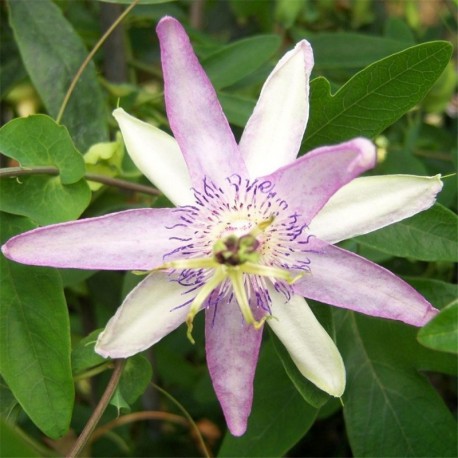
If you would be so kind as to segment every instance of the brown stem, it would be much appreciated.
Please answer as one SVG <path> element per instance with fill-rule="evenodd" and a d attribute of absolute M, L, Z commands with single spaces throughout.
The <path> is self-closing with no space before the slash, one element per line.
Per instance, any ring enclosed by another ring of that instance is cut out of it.
<path fill-rule="evenodd" d="M 188 421 L 184 418 L 178 415 L 160 411 L 146 411 L 142 412 L 138 412 L 125 415 L 117 418 L 96 429 L 90 440 L 91 443 L 97 440 L 111 430 L 117 427 L 134 422 L 142 420 L 156 420 L 169 421 L 184 426 L 188 426 Z"/>
<path fill-rule="evenodd" d="M 138 184 L 124 180 L 113 178 L 107 176 L 90 173 L 86 173 L 85 177 L 88 181 L 92 181 L 104 184 L 110 186 L 116 187 L 142 193 L 153 195 L 161 195 L 160 191 L 150 186 Z"/>
<path fill-rule="evenodd" d="M 160 191 L 153 187 L 139 184 L 120 179 L 109 177 L 108 176 L 91 173 L 87 173 L 83 176 L 89 181 L 92 181 L 119 188 L 151 195 L 161 195 Z M 0 169 L 0 178 L 10 178 L 19 176 L 36 175 L 59 175 L 59 169 L 52 166 L 39 166 L 35 167 L 9 167 Z"/>
<path fill-rule="evenodd" d="M 109 402 L 119 382 L 126 360 L 124 359 L 114 360 L 114 370 L 105 390 L 97 406 L 71 450 L 67 456 L 67 458 L 74 458 L 79 455 L 87 443 L 92 433 L 97 425 Z"/>

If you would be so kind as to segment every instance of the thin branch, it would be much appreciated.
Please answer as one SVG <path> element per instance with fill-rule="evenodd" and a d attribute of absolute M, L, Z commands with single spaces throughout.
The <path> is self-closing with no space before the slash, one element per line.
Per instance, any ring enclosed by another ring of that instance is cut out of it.
<path fill-rule="evenodd" d="M 83 176 L 89 181 L 97 182 L 105 185 L 156 196 L 161 195 L 160 191 L 153 187 L 102 175 L 91 173 L 87 173 Z M 16 167 L 0 168 L 0 178 L 12 178 L 19 176 L 44 175 L 52 175 L 56 176 L 59 175 L 59 169 L 52 166 L 40 166 L 36 167 Z"/>
<path fill-rule="evenodd" d="M 158 190 L 150 186 L 135 183 L 124 180 L 113 178 L 107 176 L 90 173 L 86 173 L 85 178 L 90 181 L 101 183 L 106 185 L 120 188 L 133 191 L 151 195 L 161 195 L 162 193 Z"/>
<path fill-rule="evenodd" d="M 74 458 L 79 455 L 87 443 L 92 433 L 97 425 L 107 406 L 119 382 L 126 360 L 124 359 L 114 360 L 114 370 L 105 390 L 97 406 L 71 450 L 67 456 L 67 458 Z"/>
<path fill-rule="evenodd" d="M 178 415 L 160 411 L 145 411 L 143 412 L 138 412 L 125 415 L 117 418 L 101 426 L 95 430 L 90 440 L 91 443 L 95 441 L 113 429 L 130 423 L 142 420 L 156 420 L 169 421 L 186 427 L 190 426 L 188 420 Z"/>
<path fill-rule="evenodd" d="M 80 67 L 76 73 L 69 87 L 62 103 L 58 114 L 56 118 L 56 122 L 59 123 L 61 122 L 64 112 L 68 104 L 70 98 L 74 90 L 79 79 L 86 68 L 94 56 L 112 32 L 122 21 L 129 13 L 139 2 L 141 0 L 134 0 L 124 11 L 117 19 L 106 31 L 96 44 L 84 60 Z"/>
<path fill-rule="evenodd" d="M 159 391 L 177 406 L 182 412 L 188 420 L 195 430 L 201 451 L 206 458 L 211 458 L 212 456 L 208 449 L 206 444 L 199 429 L 191 415 L 187 411 L 179 401 L 175 399 L 172 395 L 162 388 L 153 382 L 151 382 L 152 386 Z"/>
<path fill-rule="evenodd" d="M 0 178 L 7 178 L 28 175 L 59 175 L 59 170 L 57 167 L 49 166 L 39 166 L 35 167 L 10 167 L 0 168 Z"/>

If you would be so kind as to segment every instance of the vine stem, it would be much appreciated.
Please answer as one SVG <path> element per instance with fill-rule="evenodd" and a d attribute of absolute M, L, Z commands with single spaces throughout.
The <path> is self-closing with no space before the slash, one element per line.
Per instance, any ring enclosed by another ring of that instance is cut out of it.
<path fill-rule="evenodd" d="M 109 177 L 108 176 L 91 173 L 86 173 L 84 176 L 86 180 L 100 183 L 110 186 L 151 195 L 161 195 L 161 192 L 157 189 L 153 187 L 139 184 L 120 179 Z M 59 170 L 57 167 L 49 166 L 38 166 L 36 167 L 12 167 L 0 168 L 0 178 L 10 178 L 19 176 L 36 175 L 52 175 L 56 176 L 59 175 Z"/>
<path fill-rule="evenodd" d="M 213 458 L 210 452 L 208 449 L 200 431 L 193 418 L 192 417 L 178 400 L 175 399 L 172 395 L 162 388 L 153 382 L 151 382 L 152 386 L 161 393 L 165 396 L 178 407 L 187 419 L 194 429 L 199 443 L 199 446 L 205 458 Z"/>
<path fill-rule="evenodd" d="M 97 425 L 109 402 L 119 382 L 126 360 L 124 359 L 114 360 L 114 370 L 105 390 L 99 402 L 74 445 L 68 454 L 66 458 L 74 458 L 79 455 L 87 443 L 92 433 Z"/>
<path fill-rule="evenodd" d="M 123 20 L 129 13 L 139 2 L 141 0 L 134 0 L 124 11 L 113 23 L 106 31 L 99 40 L 94 47 L 89 53 L 82 63 L 71 82 L 60 107 L 59 112 L 56 118 L 56 122 L 60 124 L 65 110 L 68 104 L 70 98 L 76 86 L 76 85 L 82 74 L 94 56 L 112 32 Z"/>

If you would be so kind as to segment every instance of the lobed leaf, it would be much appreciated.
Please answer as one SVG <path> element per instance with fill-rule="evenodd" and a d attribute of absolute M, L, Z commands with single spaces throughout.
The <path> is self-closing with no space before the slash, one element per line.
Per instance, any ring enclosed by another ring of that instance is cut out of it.
<path fill-rule="evenodd" d="M 371 138 L 380 133 L 423 99 L 447 65 L 453 48 L 449 42 L 436 41 L 415 46 L 374 63 L 353 76 L 335 95 L 331 95 L 329 82 L 320 76 L 311 82 L 310 118 L 303 144 L 303 150 L 308 151 L 318 146 L 337 143 L 359 136 Z"/>
<path fill-rule="evenodd" d="M 85 172 L 84 160 L 75 148 L 66 128 L 57 124 L 49 117 L 45 115 L 34 115 L 26 118 L 17 118 L 4 125 L 0 130 L 0 149 L 4 155 L 16 160 L 23 167 L 53 166 L 59 169 L 59 176 L 45 175 L 37 175 L 23 176 L 19 178 L 1 178 L 0 183 L 0 192 L 2 196 L 0 204 L 0 210 L 19 215 L 27 216 L 42 225 L 75 219 L 80 216 L 89 203 L 91 195 L 89 188 L 83 177 Z"/>
<path fill-rule="evenodd" d="M 74 389 L 70 363 L 70 329 L 66 303 L 59 274 L 53 269 L 25 266 L 12 262 L 1 256 L 0 262 L 2 274 L 0 292 L 0 371 L 6 382 L 23 409 L 40 430 L 51 438 L 61 437 L 68 431 L 73 407 Z M 34 228 L 31 222 L 25 218 L 11 215 L 2 214 L 2 243 L 15 234 Z"/>

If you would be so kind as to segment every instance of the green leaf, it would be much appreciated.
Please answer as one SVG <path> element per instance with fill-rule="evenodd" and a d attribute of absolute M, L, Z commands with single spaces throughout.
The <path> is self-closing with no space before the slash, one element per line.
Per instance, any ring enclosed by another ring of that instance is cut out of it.
<path fill-rule="evenodd" d="M 458 243 L 456 236 L 458 229 L 458 218 L 454 213 L 441 205 L 437 204 L 431 208 L 412 217 L 365 235 L 354 238 L 357 242 L 383 252 L 397 256 L 427 261 L 458 261 Z"/>
<path fill-rule="evenodd" d="M 284 27 L 288 29 L 293 25 L 306 6 L 306 0 L 297 0 L 293 1 L 289 0 L 277 0 L 275 8 L 275 19 Z"/>
<path fill-rule="evenodd" d="M 131 405 L 143 394 L 151 381 L 152 377 L 152 368 L 150 363 L 141 353 L 127 359 L 126 364 L 122 373 L 118 388 L 122 394 L 127 403 Z"/>
<path fill-rule="evenodd" d="M 310 117 L 302 150 L 307 151 L 321 145 L 338 143 L 358 136 L 373 137 L 380 133 L 423 99 L 447 65 L 451 56 L 452 46 L 447 42 L 436 41 L 415 46 L 374 63 L 358 73 L 345 84 L 335 95 L 331 95 L 329 82 L 320 76 L 311 82 Z"/>
<path fill-rule="evenodd" d="M 344 413 L 347 432 L 354 456 L 363 457 L 442 457 L 455 456 L 457 447 L 456 422 L 442 399 L 418 370 L 435 368 L 449 371 L 458 364 L 453 356 L 428 350 L 418 344 L 415 337 L 416 329 L 396 322 L 372 318 L 335 309 L 334 314 L 338 321 L 338 341 L 347 371 L 347 386 L 344 396 Z"/>
<path fill-rule="evenodd" d="M 0 129 L 0 147 L 3 154 L 18 161 L 22 167 L 47 166 L 56 166 L 59 170 L 62 184 L 72 184 L 83 178 L 85 171 L 84 160 L 74 146 L 66 128 L 57 124 L 50 116 L 37 114 L 23 118 L 16 118 L 9 122 Z"/>
<path fill-rule="evenodd" d="M 9 261 L 1 255 L 0 320 L 0 371 L 6 382 L 25 412 L 43 433 L 53 438 L 62 437 L 68 430 L 74 401 L 74 388 L 70 363 L 70 332 L 67 308 L 59 274 L 54 269 L 25 266 Z M 26 218 L 3 214 L 1 219 L 2 223 L 2 242 L 16 234 L 34 228 Z"/>
<path fill-rule="evenodd" d="M 388 17 L 385 26 L 385 34 L 387 38 L 389 38 L 405 42 L 406 44 L 413 45 L 415 44 L 415 38 L 413 32 L 403 19 L 396 17 Z"/>
<path fill-rule="evenodd" d="M 256 102 L 253 100 L 236 95 L 227 93 L 219 92 L 218 97 L 224 112 L 230 123 L 236 126 L 244 128 L 253 112 Z"/>
<path fill-rule="evenodd" d="M 96 353 L 94 349 L 97 338 L 101 330 L 99 329 L 94 331 L 79 341 L 72 350 L 71 356 L 72 370 L 75 375 L 80 374 L 96 366 L 98 366 L 106 362 L 106 359 Z"/>
<path fill-rule="evenodd" d="M 145 391 L 152 379 L 152 368 L 150 363 L 143 355 L 137 354 L 128 359 L 123 370 L 119 383 L 111 400 L 109 402 L 119 410 L 117 411 L 130 411 L 130 407 Z"/>
<path fill-rule="evenodd" d="M 83 178 L 85 171 L 84 162 L 82 157 L 75 148 L 66 128 L 57 124 L 49 117 L 45 115 L 34 115 L 26 118 L 17 118 L 4 125 L 0 130 L 0 149 L 3 154 L 18 161 L 23 168 L 32 167 L 51 166 L 59 168 L 59 176 L 45 175 L 30 175 L 17 178 L 1 178 L 0 183 L 0 190 L 2 197 L 0 204 L 0 210 L 29 217 L 41 225 L 75 219 L 80 216 L 89 203 L 91 195 L 88 185 Z"/>
<path fill-rule="evenodd" d="M 118 132 L 115 141 L 111 142 L 104 142 L 93 144 L 84 155 L 84 161 L 86 165 L 86 168 L 89 173 L 103 175 L 107 177 L 114 177 L 122 173 L 122 166 L 124 154 L 124 143 L 120 132 Z M 104 184 L 90 181 L 89 186 L 92 191 L 98 191 Z"/>
<path fill-rule="evenodd" d="M 0 376 L 0 417 L 6 420 L 10 423 L 16 423 L 17 418 L 22 410 L 19 405 L 13 394 L 2 378 Z"/>
<path fill-rule="evenodd" d="M 341 33 L 321 33 L 313 35 L 309 37 L 314 52 L 316 68 L 320 70 L 325 70 L 348 68 L 360 68 L 369 65 L 375 61 L 379 60 L 405 49 L 408 45 L 404 42 L 387 38 L 361 34 L 339 32 Z M 359 52 L 354 52 L 356 48 Z"/>
<path fill-rule="evenodd" d="M 420 343 L 430 348 L 441 351 L 458 354 L 458 300 L 456 300 L 443 309 L 438 315 L 419 331 L 418 335 L 418 339 Z"/>
<path fill-rule="evenodd" d="M 164 3 L 168 3 L 177 0 L 140 0 L 138 4 L 141 5 L 157 4 Z M 98 0 L 98 1 L 107 3 L 124 4 L 129 5 L 131 4 L 133 0 Z"/>
<path fill-rule="evenodd" d="M 1 448 L 2 457 L 15 458 L 22 458 L 26 457 L 31 458 L 43 456 L 39 452 L 30 445 L 30 438 L 26 438 L 25 434 L 17 428 L 7 422 L 2 418 L 0 418 L 0 436 L 2 441 Z"/>
<path fill-rule="evenodd" d="M 281 40 L 278 35 L 259 35 L 252 37 L 240 40 L 230 44 L 210 55 L 201 62 L 203 66 L 216 89 L 220 89 L 232 85 L 253 72 L 266 62 L 276 53 L 280 46 Z"/>
<path fill-rule="evenodd" d="M 330 399 L 329 395 L 318 388 L 301 374 L 292 360 L 287 350 L 278 338 L 273 332 L 269 332 L 269 335 L 273 343 L 277 354 L 280 359 L 285 370 L 288 376 L 298 391 L 302 396 L 306 402 L 316 408 L 320 408 Z"/>
<path fill-rule="evenodd" d="M 235 437 L 227 433 L 217 457 L 234 457 L 238 456 L 251 457 L 282 457 L 305 434 L 315 421 L 317 410 L 306 403 L 298 392 L 292 385 L 284 370 L 271 342 L 266 342 L 263 346 L 255 378 L 253 410 L 249 419 L 247 432 L 241 437 Z"/>
<path fill-rule="evenodd" d="M 437 308 L 441 309 L 455 300 L 458 295 L 458 287 L 457 285 L 438 280 L 426 278 L 408 277 L 404 279 L 423 295 L 428 300 Z"/>
<path fill-rule="evenodd" d="M 31 79 L 51 116 L 56 117 L 68 88 L 75 74 L 88 54 L 80 38 L 55 3 L 50 0 L 35 1 L 32 9 L 29 0 L 8 0 L 10 24 L 13 30 L 25 66 Z M 103 94 L 97 80 L 95 66 L 91 62 L 80 79 L 72 95 L 62 120 L 63 124 L 67 126 L 79 149 L 86 150 L 91 144 L 108 139 L 107 116 Z"/>

